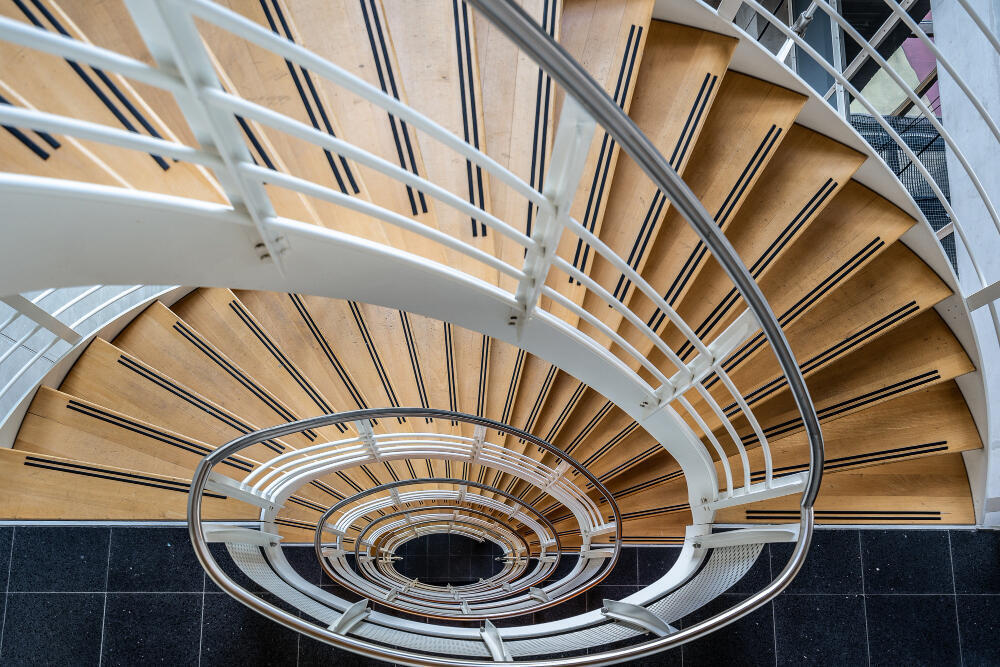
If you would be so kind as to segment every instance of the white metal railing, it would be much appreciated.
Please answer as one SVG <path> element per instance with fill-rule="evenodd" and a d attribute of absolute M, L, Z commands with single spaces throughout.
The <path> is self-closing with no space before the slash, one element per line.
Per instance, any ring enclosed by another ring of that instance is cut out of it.
<path fill-rule="evenodd" d="M 470 1 L 567 92 L 549 162 L 550 168 L 540 191 L 440 125 L 332 63 L 219 5 L 203 0 L 128 1 L 129 8 L 156 66 L 0 17 L 0 39 L 103 68 L 173 94 L 199 145 L 150 139 L 70 118 L 28 109 L 1 108 L 0 122 L 61 133 L 122 148 L 176 157 L 210 169 L 234 209 L 256 228 L 258 254 L 282 271 L 293 251 L 283 230 L 290 228 L 272 205 L 264 183 L 367 215 L 363 239 L 386 239 L 381 245 L 401 257 L 413 257 L 414 249 L 394 242 L 384 230 L 396 227 L 427 242 L 423 258 L 435 260 L 453 251 L 472 259 L 474 270 L 452 269 L 454 276 L 515 305 L 506 315 L 510 324 L 521 329 L 541 320 L 566 339 L 576 341 L 643 395 L 640 405 L 620 406 L 655 432 L 685 470 L 700 530 L 711 530 L 705 521 L 715 507 L 802 492 L 801 517 L 792 559 L 775 581 L 758 593 L 706 621 L 638 646 L 584 658 L 590 663 L 641 656 L 691 640 L 748 614 L 778 594 L 801 566 L 811 535 L 812 511 L 822 468 L 822 441 L 815 412 L 801 374 L 776 319 L 752 277 L 693 193 L 622 111 L 582 69 L 513 3 Z M 195 17 L 269 51 L 400 118 L 437 144 L 476 164 L 539 211 L 530 237 L 479 207 L 344 140 L 334 138 L 279 113 L 225 92 L 196 27 Z M 600 126 L 668 197 L 720 263 L 744 300 L 745 313 L 713 340 L 701 340 L 656 289 L 596 235 L 569 215 L 595 128 Z M 265 524 L 296 488 L 320 475 L 367 462 L 433 454 L 437 458 L 480 461 L 543 489 L 570 509 L 585 539 L 608 532 L 600 511 L 586 493 L 560 473 L 522 454 L 468 438 L 421 434 L 419 438 L 382 435 L 321 444 L 267 463 L 282 468 L 243 485 L 210 478 L 203 464 L 193 481 L 192 518 L 200 518 L 201 488 L 213 489 L 262 506 Z M 362 198 L 348 196 L 308 180 L 256 166 L 238 128 L 237 115 L 305 141 L 424 192 L 446 207 L 481 221 L 516 246 L 516 253 L 491 252 Z M 794 479 L 775 480 L 767 437 L 748 405 L 722 366 L 724 359 L 762 329 L 783 370 L 809 438 L 810 470 Z M 682 342 L 696 353 L 688 363 L 630 308 L 557 253 L 566 234 L 591 248 L 617 270 L 665 317 Z M 371 655 L 416 665 L 427 658 L 325 632 L 243 593 L 218 570 L 206 549 L 197 553 L 214 579 L 240 600 L 300 632 Z M 569 278 L 612 308 L 652 352 L 641 350 L 618 328 L 580 307 L 582 300 L 555 287 Z M 720 406 L 718 393 L 737 406 L 761 449 L 766 469 L 763 482 L 751 485 L 748 458 L 737 429 Z M 743 467 L 742 476 L 734 474 L 720 437 L 732 439 Z M 222 449 L 235 452 L 265 432 L 259 432 Z M 725 472 L 725 484 L 720 490 L 712 452 Z M 265 532 L 251 538 L 239 533 L 259 546 L 270 546 Z M 512 290 L 486 268 L 517 281 Z M 233 554 L 249 554 L 225 536 Z M 580 470 L 598 490 L 601 485 L 584 467 Z M 706 382 L 718 377 L 714 395 Z M 524 257 L 516 266 L 503 258 Z M 602 570 L 591 562 L 587 575 Z M 705 556 L 687 558 L 684 568 Z M 279 427 L 266 433 L 292 433 Z M 666 360 L 656 363 L 653 350 Z M 620 520 L 612 527 L 620 537 Z"/>

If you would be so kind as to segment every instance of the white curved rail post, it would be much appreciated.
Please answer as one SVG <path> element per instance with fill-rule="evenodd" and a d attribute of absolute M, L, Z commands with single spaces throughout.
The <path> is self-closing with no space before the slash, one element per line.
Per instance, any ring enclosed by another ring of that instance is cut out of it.
<path fill-rule="evenodd" d="M 550 157 L 550 164 L 543 187 L 543 194 L 552 204 L 552 211 L 540 210 L 532 237 L 538 244 L 527 251 L 523 267 L 524 276 L 516 289 L 515 298 L 523 313 L 513 314 L 519 324 L 529 317 L 539 301 L 543 289 L 564 228 L 569 223 L 571 206 L 581 178 L 596 127 L 594 119 L 570 96 L 565 96 L 553 147 Z"/>
<path fill-rule="evenodd" d="M 241 176 L 239 169 L 241 164 L 252 164 L 252 157 L 243 139 L 235 116 L 207 105 L 202 99 L 202 92 L 208 90 L 222 90 L 218 77 L 191 16 L 186 10 L 168 2 L 144 0 L 127 0 L 127 7 L 147 47 L 162 70 L 179 72 L 187 91 L 186 95 L 175 91 L 174 98 L 203 151 L 221 156 L 224 167 L 213 170 L 232 206 L 237 210 L 244 209 L 257 229 L 260 239 L 253 247 L 261 261 L 271 259 L 281 273 L 284 239 L 269 231 L 267 221 L 277 215 L 263 185 Z"/>

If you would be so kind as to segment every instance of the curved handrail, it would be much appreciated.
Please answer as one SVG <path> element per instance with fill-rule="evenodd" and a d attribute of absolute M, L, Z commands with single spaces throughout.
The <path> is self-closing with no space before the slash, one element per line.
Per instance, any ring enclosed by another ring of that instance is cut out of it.
<path fill-rule="evenodd" d="M 600 664 L 614 654 L 616 659 L 635 658 L 692 640 L 747 615 L 778 595 L 791 581 L 802 565 L 811 539 L 814 503 L 821 483 L 824 452 L 819 420 L 803 376 L 777 319 L 760 289 L 728 240 L 690 188 L 631 119 L 590 75 L 513 0 L 467 0 L 573 97 L 640 167 L 673 204 L 702 240 L 733 282 L 749 308 L 757 318 L 784 374 L 807 433 L 810 451 L 807 479 L 801 500 L 800 531 L 791 557 L 782 572 L 764 589 L 728 610 L 688 628 L 639 647 L 624 648 L 580 659 L 577 664 Z"/>

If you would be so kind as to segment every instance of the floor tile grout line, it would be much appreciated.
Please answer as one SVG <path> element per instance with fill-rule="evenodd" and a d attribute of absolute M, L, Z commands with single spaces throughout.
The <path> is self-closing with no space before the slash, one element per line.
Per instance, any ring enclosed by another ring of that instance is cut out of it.
<path fill-rule="evenodd" d="M 199 626 L 198 666 L 201 667 L 203 647 L 204 623 L 205 608 L 207 585 L 207 572 L 203 571 L 203 585 L 201 595 L 201 610 Z"/>
<path fill-rule="evenodd" d="M 952 540 L 951 540 L 951 531 L 947 531 L 949 559 L 953 588 L 952 600 L 955 611 L 956 632 L 958 643 L 960 664 L 964 666 L 964 652 L 962 644 L 961 631 L 957 602 L 957 585 L 954 566 L 954 557 Z"/>
<path fill-rule="evenodd" d="M 777 667 L 778 663 L 777 625 L 776 618 L 776 605 L 773 599 L 770 604 L 772 613 L 772 625 L 773 647 L 775 667 Z M 768 557 L 769 579 L 773 581 L 774 577 L 773 572 L 773 554 L 769 544 L 763 546 L 768 550 Z"/>
<path fill-rule="evenodd" d="M 9 600 L 9 590 L 12 566 L 13 550 L 16 537 L 17 527 L 13 526 L 11 534 L 11 540 L 8 564 L 8 568 L 4 596 L 4 606 L 2 618 L 0 621 L 0 654 L 2 654 L 3 641 L 5 632 L 5 628 L 7 608 Z"/>
<path fill-rule="evenodd" d="M 103 664 L 103 652 L 105 633 L 108 588 L 110 567 L 112 539 L 113 528 L 108 527 L 108 541 L 106 565 L 105 576 L 103 589 L 103 604 L 101 626 L 101 635 L 99 649 L 99 667 Z"/>
<path fill-rule="evenodd" d="M 871 653 L 869 627 L 867 609 L 867 597 L 865 579 L 865 573 L 863 552 L 862 531 L 858 530 L 857 533 L 859 553 L 859 558 L 860 574 L 862 593 L 862 604 L 865 627 L 865 644 L 867 660 L 869 667 L 871 666 Z"/>

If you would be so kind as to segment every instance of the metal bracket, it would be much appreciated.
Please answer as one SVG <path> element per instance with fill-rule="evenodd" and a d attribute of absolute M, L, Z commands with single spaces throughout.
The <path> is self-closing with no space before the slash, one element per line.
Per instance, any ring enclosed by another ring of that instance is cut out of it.
<path fill-rule="evenodd" d="M 661 619 L 648 609 L 641 606 L 605 598 L 601 612 L 604 616 L 652 633 L 659 637 L 664 637 L 677 632 L 678 630 Z"/>
<path fill-rule="evenodd" d="M 55 334 L 60 338 L 72 344 L 78 343 L 82 337 L 79 333 L 30 300 L 18 294 L 1 297 L 1 301 L 45 329 Z"/>
<path fill-rule="evenodd" d="M 548 594 L 542 589 L 537 587 L 529 587 L 529 596 L 544 603 L 550 601 Z"/>
<path fill-rule="evenodd" d="M 708 534 L 692 539 L 692 547 L 698 549 L 708 549 L 749 544 L 760 544 L 771 543 L 794 542 L 798 539 L 800 524 L 788 524 L 780 526 L 765 526 Z"/>
<path fill-rule="evenodd" d="M 496 662 L 513 662 L 513 658 L 504 645 L 498 631 L 495 626 L 490 620 L 486 620 L 483 628 L 480 629 L 480 635 L 490 654 L 492 659 Z"/>
<path fill-rule="evenodd" d="M 270 513 L 278 509 L 270 498 L 251 490 L 245 485 L 215 471 L 211 472 L 205 485 L 206 490 L 222 494 L 262 508 Z"/>
<path fill-rule="evenodd" d="M 470 458 L 471 462 L 478 462 L 484 443 L 487 431 L 486 427 L 478 425 L 474 427 L 473 442 Z"/>
<path fill-rule="evenodd" d="M 321 552 L 323 556 L 330 559 L 343 557 L 348 555 L 348 551 L 340 548 L 324 547 L 326 548 L 322 548 Z"/>
<path fill-rule="evenodd" d="M 382 457 L 378 449 L 377 443 L 369 420 L 358 420 L 354 422 L 360 439 L 365 449 L 374 460 L 381 461 Z"/>
<path fill-rule="evenodd" d="M 277 546 L 282 539 L 280 535 L 238 526 L 205 524 L 203 528 L 206 542 L 213 543 L 232 543 L 247 544 L 265 547 Z"/>
<path fill-rule="evenodd" d="M 462 602 L 461 600 L 461 605 L 462 613 L 467 615 L 471 614 L 471 609 L 467 601 L 463 600 Z"/>
<path fill-rule="evenodd" d="M 582 551 L 581 552 L 581 558 L 585 560 L 596 559 L 601 559 L 612 558 L 614 555 L 614 549 L 587 549 Z"/>
<path fill-rule="evenodd" d="M 328 630 L 336 634 L 345 635 L 349 633 L 372 612 L 368 607 L 368 599 L 362 599 L 348 607 L 343 613 L 337 621 L 329 626 Z"/>

